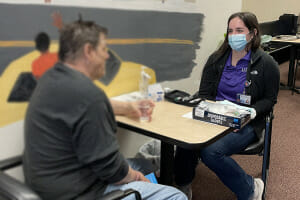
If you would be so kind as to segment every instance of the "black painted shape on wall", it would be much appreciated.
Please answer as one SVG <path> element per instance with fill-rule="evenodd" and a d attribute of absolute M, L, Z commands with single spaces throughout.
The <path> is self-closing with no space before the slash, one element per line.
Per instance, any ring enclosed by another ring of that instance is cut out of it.
<path fill-rule="evenodd" d="M 62 14 L 64 22 L 67 23 L 78 19 L 78 13 L 81 13 L 84 20 L 93 20 L 109 29 L 108 38 L 112 39 L 116 38 L 121 39 L 170 39 L 173 41 L 192 41 L 192 43 L 171 43 L 173 42 L 159 43 L 127 44 L 111 44 L 110 48 L 114 50 L 123 60 L 139 63 L 147 66 L 153 69 L 156 73 L 157 82 L 176 80 L 190 77 L 191 72 L 196 64 L 194 60 L 196 56 L 196 51 L 199 47 L 200 35 L 203 29 L 203 23 L 204 15 L 200 13 L 185 13 L 173 12 L 151 11 L 109 9 L 95 8 L 78 7 L 31 5 L 20 5 L 0 4 L 0 23 L 1 27 L 0 36 L 0 40 L 4 41 L 11 40 L 32 40 L 36 34 L 41 31 L 47 32 L 53 40 L 58 39 L 58 33 L 57 28 L 52 25 L 51 13 L 58 11 Z M 2 57 L 0 53 L 0 66 L 3 66 Z M 13 52 L 11 58 L 15 59 Z"/>
<path fill-rule="evenodd" d="M 31 72 L 24 72 L 20 74 L 13 88 L 7 101 L 10 102 L 24 102 L 29 101 L 30 98 L 35 88 L 37 83 Z"/>

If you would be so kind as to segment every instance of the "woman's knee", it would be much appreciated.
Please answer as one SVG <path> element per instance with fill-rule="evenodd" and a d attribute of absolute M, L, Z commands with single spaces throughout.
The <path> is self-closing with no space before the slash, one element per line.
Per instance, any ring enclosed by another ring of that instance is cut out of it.
<path fill-rule="evenodd" d="M 201 161 L 207 165 L 214 164 L 225 155 L 219 150 L 221 149 L 216 148 L 216 147 L 212 145 L 202 149 L 200 153 Z"/>

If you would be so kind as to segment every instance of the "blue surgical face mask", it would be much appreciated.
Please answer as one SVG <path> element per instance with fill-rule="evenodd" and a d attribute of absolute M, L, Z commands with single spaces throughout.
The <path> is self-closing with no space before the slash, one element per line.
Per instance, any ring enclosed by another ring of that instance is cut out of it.
<path fill-rule="evenodd" d="M 235 34 L 233 35 L 229 35 L 228 38 L 229 44 L 232 49 L 238 51 L 240 51 L 244 49 L 248 42 L 246 39 L 246 34 Z"/>

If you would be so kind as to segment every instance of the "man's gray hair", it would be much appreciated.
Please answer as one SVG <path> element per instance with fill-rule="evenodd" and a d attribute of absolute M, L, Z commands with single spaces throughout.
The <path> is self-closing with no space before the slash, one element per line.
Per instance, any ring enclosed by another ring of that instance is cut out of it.
<path fill-rule="evenodd" d="M 96 48 L 99 42 L 99 37 L 100 33 L 107 34 L 107 29 L 91 21 L 82 21 L 81 20 L 65 25 L 60 32 L 59 45 L 59 59 L 63 62 L 67 60 L 71 61 L 73 60 L 82 53 L 83 47 L 86 43 L 88 43 L 94 48 Z"/>

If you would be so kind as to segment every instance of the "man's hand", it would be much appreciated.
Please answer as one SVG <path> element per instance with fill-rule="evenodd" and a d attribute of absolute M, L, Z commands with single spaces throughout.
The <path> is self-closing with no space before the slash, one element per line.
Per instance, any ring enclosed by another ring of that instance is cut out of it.
<path fill-rule="evenodd" d="M 62 16 L 59 11 L 56 11 L 52 13 L 51 16 L 53 21 L 52 25 L 58 28 L 58 30 L 62 29 L 63 25 L 64 26 L 62 18 Z"/>
<path fill-rule="evenodd" d="M 150 182 L 141 172 L 134 170 L 136 174 L 136 178 L 135 181 L 140 181 L 147 182 L 151 183 Z"/>
<path fill-rule="evenodd" d="M 142 181 L 147 182 L 151 183 L 150 182 L 141 172 L 134 170 L 130 167 L 129 166 L 129 170 L 128 173 L 125 178 L 124 178 L 120 181 L 116 183 L 117 185 L 122 184 L 124 184 L 135 181 Z"/>
<path fill-rule="evenodd" d="M 110 102 L 111 104 L 115 115 L 124 115 L 131 118 L 135 119 L 139 119 L 139 118 L 141 115 L 141 109 L 139 105 L 144 103 L 149 105 L 150 108 L 148 110 L 149 120 L 151 120 L 151 115 L 155 105 L 153 101 L 151 100 L 146 99 L 133 102 L 124 102 L 110 99 Z"/>
<path fill-rule="evenodd" d="M 142 100 L 134 102 L 130 102 L 128 106 L 128 110 L 127 113 L 125 113 L 126 116 L 132 118 L 137 119 L 141 117 L 142 112 L 141 108 L 142 110 L 141 104 L 145 105 L 145 104 L 149 106 L 149 109 L 147 110 L 147 114 L 149 117 L 149 121 L 151 121 L 151 116 L 155 105 L 153 101 L 152 100 L 144 99 L 146 100 Z"/>

